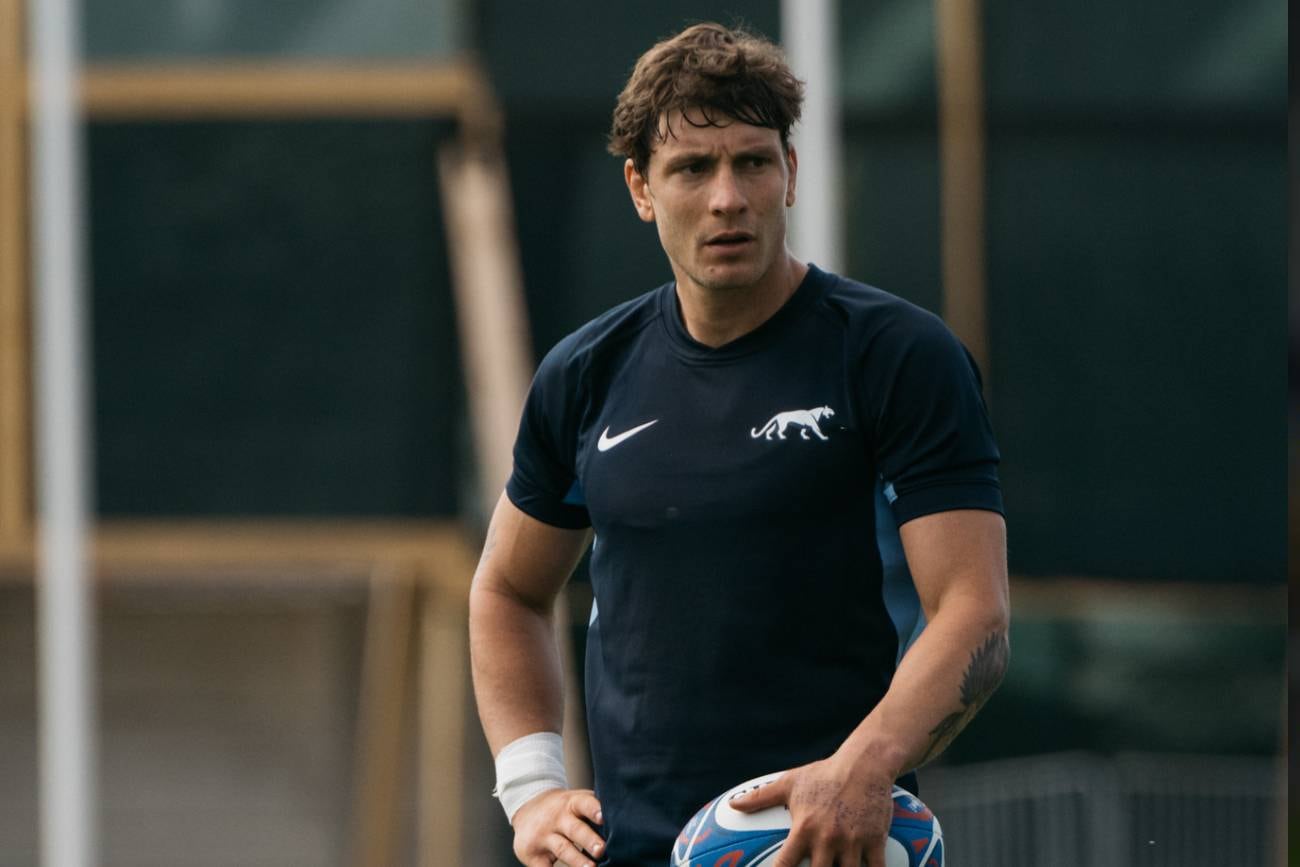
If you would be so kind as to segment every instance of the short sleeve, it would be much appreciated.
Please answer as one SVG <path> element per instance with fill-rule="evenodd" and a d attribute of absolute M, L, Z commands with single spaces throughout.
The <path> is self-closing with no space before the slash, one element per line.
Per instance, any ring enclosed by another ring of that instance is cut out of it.
<path fill-rule="evenodd" d="M 899 525 L 923 515 L 957 509 L 979 509 L 1004 512 L 996 465 L 1000 458 L 981 392 L 981 382 L 974 360 L 939 318 L 916 308 L 910 308 L 871 338 L 863 366 L 864 403 L 873 417 L 875 458 L 887 500 Z"/>
<path fill-rule="evenodd" d="M 568 340 L 553 348 L 539 367 L 528 392 L 513 452 L 513 470 L 506 487 L 507 496 L 516 507 L 540 521 L 558 527 L 576 529 L 590 526 L 590 519 L 582 497 L 575 470 L 580 389 L 577 363 L 567 357 Z"/>

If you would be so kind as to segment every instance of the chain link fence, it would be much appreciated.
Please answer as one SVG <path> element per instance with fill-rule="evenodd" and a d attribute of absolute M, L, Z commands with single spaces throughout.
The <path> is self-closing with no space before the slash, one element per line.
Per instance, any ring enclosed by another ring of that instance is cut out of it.
<path fill-rule="evenodd" d="M 922 779 L 924 799 L 941 819 L 949 867 L 1224 867 L 1230 865 L 1265 867 L 1281 864 L 1283 801 L 1279 762 L 1271 758 L 1127 754 L 1104 756 L 1085 753 L 1065 753 L 927 770 Z"/>

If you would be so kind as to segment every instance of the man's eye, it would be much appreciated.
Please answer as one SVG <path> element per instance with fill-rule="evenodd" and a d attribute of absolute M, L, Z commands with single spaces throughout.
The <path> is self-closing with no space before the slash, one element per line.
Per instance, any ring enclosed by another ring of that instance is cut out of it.
<path fill-rule="evenodd" d="M 704 172 L 707 167 L 705 163 L 701 161 L 686 164 L 683 168 L 683 171 L 687 174 L 700 174 Z"/>
<path fill-rule="evenodd" d="M 766 157 L 754 156 L 746 159 L 745 162 L 746 166 L 750 168 L 761 168 L 767 165 L 769 161 Z"/>

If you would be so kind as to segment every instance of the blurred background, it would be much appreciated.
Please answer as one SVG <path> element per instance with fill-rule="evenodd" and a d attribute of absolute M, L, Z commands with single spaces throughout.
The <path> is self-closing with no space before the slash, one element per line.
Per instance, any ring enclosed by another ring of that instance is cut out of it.
<path fill-rule="evenodd" d="M 640 52 L 691 21 L 714 19 L 783 37 L 779 1 L 620 4 L 502 0 L 84 0 L 80 7 L 90 436 L 93 455 L 99 861 L 106 865 L 509 865 L 509 830 L 492 796 L 491 759 L 473 713 L 467 678 L 465 599 L 487 508 L 499 493 L 522 390 L 543 352 L 586 319 L 671 278 L 654 230 L 637 220 L 604 137 L 616 95 Z M 891 1 L 838 4 L 833 89 L 841 120 L 843 271 L 944 315 L 980 357 L 1002 456 L 1013 587 L 1012 667 L 998 695 L 921 782 L 948 835 L 951 863 L 967 867 L 1285 864 L 1288 490 L 1285 373 L 1276 356 L 1287 336 L 1287 11 L 1278 0 L 980 4 Z M 21 0 L 0 3 L 0 867 L 38 864 L 37 661 L 31 237 L 33 216 L 25 11 Z M 581 569 L 560 612 L 568 650 L 579 659 L 590 596 Z M 977 205 L 974 224 L 948 220 L 962 201 Z"/>

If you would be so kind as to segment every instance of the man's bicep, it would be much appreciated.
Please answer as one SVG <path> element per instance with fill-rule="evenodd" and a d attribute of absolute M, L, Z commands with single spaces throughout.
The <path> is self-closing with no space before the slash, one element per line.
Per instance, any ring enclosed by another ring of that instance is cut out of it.
<path fill-rule="evenodd" d="M 591 529 L 571 529 L 552 526 L 536 519 L 521 510 L 503 493 L 493 513 L 474 582 L 475 590 L 505 593 L 538 610 L 547 610 L 585 552 L 591 536 Z"/>
<path fill-rule="evenodd" d="M 927 618 L 932 618 L 941 605 L 951 599 L 960 599 L 987 608 L 991 617 L 1005 621 L 1009 615 L 1005 521 L 999 513 L 980 509 L 966 509 L 932 513 L 907 521 L 899 529 L 908 566 Z"/>

